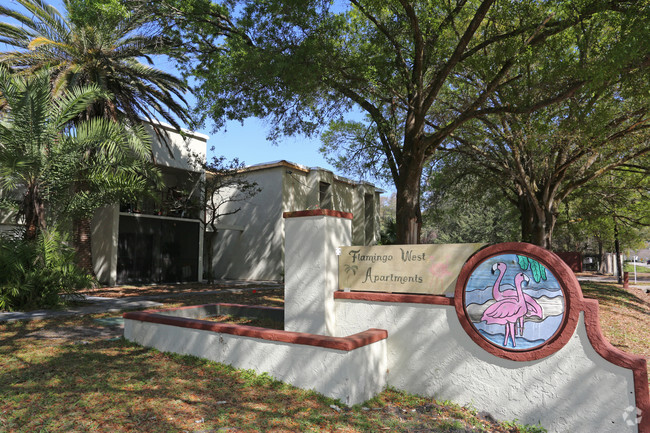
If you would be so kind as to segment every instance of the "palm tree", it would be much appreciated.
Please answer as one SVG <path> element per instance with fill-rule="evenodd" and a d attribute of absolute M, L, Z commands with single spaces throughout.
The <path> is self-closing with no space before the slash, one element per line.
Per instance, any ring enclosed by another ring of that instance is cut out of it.
<path fill-rule="evenodd" d="M 20 73 L 31 74 L 46 68 L 51 71 L 52 88 L 54 93 L 80 85 L 92 83 L 106 92 L 106 96 L 87 107 L 85 112 L 77 121 L 99 117 L 126 124 L 133 128 L 145 119 L 151 123 L 158 134 L 154 118 L 161 117 L 180 130 L 176 118 L 187 123 L 189 117 L 183 95 L 188 88 L 184 81 L 172 75 L 142 63 L 138 59 L 142 58 L 153 64 L 152 55 L 164 54 L 166 41 L 160 36 L 146 34 L 142 29 L 146 19 L 137 14 L 123 14 L 101 24 L 90 25 L 61 14 L 56 8 L 39 0 L 15 0 L 32 15 L 30 16 L 0 5 L 0 14 L 17 21 L 19 25 L 0 23 L 0 43 L 5 43 L 16 50 L 0 53 L 0 62 Z M 91 272 L 90 216 L 75 218 L 73 240 L 77 248 L 79 264 Z M 63 5 L 68 12 L 77 4 L 71 0 L 64 0 Z M 79 182 L 76 193 L 81 194 L 88 192 L 87 186 Z M 85 156 L 90 159 L 94 157 L 92 148 Z M 159 133 L 159 137 L 166 143 L 163 135 Z"/>
<path fill-rule="evenodd" d="M 50 73 L 44 70 L 30 76 L 12 74 L 0 64 L 0 179 L 0 191 L 5 203 L 13 201 L 17 209 L 17 218 L 24 221 L 26 228 L 23 238 L 28 241 L 35 241 L 51 222 L 67 217 L 86 222 L 98 207 L 124 199 L 133 199 L 148 190 L 151 179 L 156 179 L 159 174 L 149 162 L 150 138 L 142 126 L 130 127 L 99 117 L 74 124 L 70 121 L 86 111 L 88 106 L 106 95 L 97 86 L 91 85 L 64 91 L 56 97 L 51 92 Z M 90 270 L 90 263 L 83 269 Z"/>
<path fill-rule="evenodd" d="M 23 218 L 26 228 L 23 238 L 33 241 L 47 225 L 46 203 L 48 199 L 48 180 L 46 176 L 53 155 L 57 154 L 65 137 L 65 132 L 70 122 L 86 109 L 92 102 L 103 94 L 95 85 L 64 92 L 56 99 L 52 96 L 48 71 L 40 72 L 30 77 L 13 76 L 5 67 L 0 67 L 0 105 L 3 109 L 0 113 L 0 190 L 5 196 L 10 195 L 18 206 L 17 218 Z"/>
<path fill-rule="evenodd" d="M 174 126 L 180 129 L 176 117 L 182 121 L 189 121 L 184 94 L 188 88 L 184 81 L 172 75 L 142 63 L 138 59 L 143 58 L 153 65 L 152 56 L 165 53 L 166 41 L 162 36 L 148 35 L 138 30 L 143 29 L 144 19 L 136 14 L 128 14 L 106 23 L 93 25 L 80 23 L 62 14 L 54 7 L 38 0 L 15 0 L 33 16 L 29 16 L 0 5 L 0 16 L 5 16 L 17 21 L 20 25 L 0 23 L 0 42 L 11 46 L 16 50 L 0 53 L 0 62 L 22 73 L 31 73 L 46 68 L 51 69 L 54 92 L 79 85 L 93 83 L 108 92 L 108 96 L 88 110 L 88 117 L 100 116 L 137 124 L 143 119 L 150 121 L 157 117 L 161 117 Z M 63 0 L 66 10 L 71 10 L 71 0 Z"/>

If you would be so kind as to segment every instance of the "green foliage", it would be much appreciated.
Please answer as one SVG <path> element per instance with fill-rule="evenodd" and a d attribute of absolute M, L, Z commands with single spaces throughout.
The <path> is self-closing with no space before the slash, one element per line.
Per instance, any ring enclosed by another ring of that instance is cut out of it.
<path fill-rule="evenodd" d="M 132 201 L 154 191 L 161 182 L 159 170 L 151 164 L 149 157 L 151 150 L 151 136 L 139 125 L 127 129 L 123 125 L 104 118 L 96 117 L 80 124 L 66 135 L 62 136 L 57 144 L 57 152 L 51 154 L 46 174 L 50 187 L 50 209 L 57 217 L 90 218 L 99 207 L 122 201 Z"/>
<path fill-rule="evenodd" d="M 63 147 L 69 137 L 67 124 L 103 94 L 96 86 L 76 88 L 61 93 L 55 99 L 51 91 L 48 71 L 39 71 L 33 75 L 23 76 L 12 74 L 0 64 L 0 93 L 3 97 L 4 111 L 0 119 L 0 190 L 18 203 L 18 217 L 22 217 L 26 225 L 25 238 L 35 239 L 38 231 L 47 227 L 47 204 L 56 198 L 50 189 L 53 185 L 55 179 L 48 175 L 59 156 L 65 156 L 69 150 Z M 63 191 L 64 195 L 69 198 L 69 191 Z"/>
<path fill-rule="evenodd" d="M 393 245 L 397 243 L 396 223 L 394 218 L 382 218 L 381 222 L 380 233 L 380 238 L 379 245 Z"/>
<path fill-rule="evenodd" d="M 94 283 L 94 279 L 74 265 L 74 251 L 66 245 L 66 238 L 56 230 L 42 231 L 35 240 L 25 240 L 14 237 L 6 236 L 0 237 L 0 310 L 24 310 L 36 308 L 55 307 L 63 302 L 62 295 L 72 296 L 79 290 L 91 287 Z"/>
<path fill-rule="evenodd" d="M 219 127 L 226 121 L 254 116 L 269 119 L 271 138 L 299 133 L 312 134 L 331 124 L 324 149 L 336 164 L 357 171 L 370 170 L 387 172 L 398 190 L 397 231 L 400 242 L 414 242 L 419 218 L 420 176 L 423 168 L 440 147 L 456 139 L 459 128 L 473 120 L 504 113 L 528 114 L 566 99 L 579 91 L 594 92 L 621 75 L 641 69 L 648 50 L 647 1 L 624 3 L 570 1 L 546 2 L 523 1 L 411 2 L 394 3 L 357 1 L 333 4 L 323 0 L 295 1 L 228 1 L 217 6 L 206 0 L 164 0 L 153 5 L 160 26 L 167 29 L 177 26 L 176 37 L 188 42 L 187 51 L 178 56 L 186 71 L 197 78 L 196 89 L 202 113 Z M 367 115 L 361 122 L 345 122 L 341 118 L 353 108 Z"/>
<path fill-rule="evenodd" d="M 66 0 L 66 4 L 70 20 L 76 27 L 95 26 L 114 27 L 130 17 L 130 13 L 126 6 L 119 0 Z"/>
<path fill-rule="evenodd" d="M 462 243 L 466 242 L 487 243 L 494 243 L 516 241 L 520 239 L 520 222 L 515 207 L 504 198 L 501 190 L 502 184 L 495 183 L 486 178 L 483 172 L 467 165 L 463 159 L 454 154 L 447 154 L 436 160 L 429 168 L 423 192 L 423 234 L 423 241 L 437 243 Z"/>
<path fill-rule="evenodd" d="M 514 429 L 520 433 L 547 433 L 546 429 L 540 425 L 523 425 L 515 420 L 513 421 L 506 421 L 501 424 L 507 428 Z"/>
<path fill-rule="evenodd" d="M 151 121 L 160 118 L 179 128 L 177 119 L 189 120 L 184 95 L 187 87 L 184 81 L 170 74 L 150 66 L 155 55 L 164 54 L 169 40 L 158 34 L 150 34 L 143 24 L 150 16 L 144 16 L 136 10 L 131 12 L 117 0 L 66 0 L 62 12 L 38 0 L 17 0 L 20 8 L 0 7 L 0 16 L 13 18 L 20 24 L 4 23 L 0 26 L 0 40 L 11 49 L 0 53 L 0 63 L 24 74 L 30 74 L 40 70 L 49 69 L 54 93 L 92 83 L 106 92 L 105 96 L 86 112 L 86 118 L 101 116 L 133 125 L 141 123 L 141 118 Z M 144 59 L 149 65 L 143 64 L 139 59 Z M 21 9 L 29 12 L 22 14 Z"/>
<path fill-rule="evenodd" d="M 606 175 L 587 184 L 584 189 L 578 191 L 562 204 L 559 212 L 555 245 L 566 251 L 596 252 L 596 249 L 614 251 L 615 225 L 618 232 L 618 239 L 623 249 L 634 249 L 642 247 L 649 237 L 650 221 L 650 155 L 639 159 L 633 164 L 625 164 L 611 171 Z"/>
<path fill-rule="evenodd" d="M 526 256 L 517 255 L 518 263 L 522 270 L 527 270 L 530 268 L 534 281 L 538 283 L 543 280 L 547 281 L 546 268 L 537 261 Z"/>

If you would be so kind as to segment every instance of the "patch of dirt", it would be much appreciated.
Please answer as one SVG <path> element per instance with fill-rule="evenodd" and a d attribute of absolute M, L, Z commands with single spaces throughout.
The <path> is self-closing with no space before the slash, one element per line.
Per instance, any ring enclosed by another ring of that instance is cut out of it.
<path fill-rule="evenodd" d="M 25 335 L 25 338 L 32 338 L 44 340 L 53 340 L 52 343 L 57 343 L 56 339 L 60 343 L 66 343 L 71 341 L 79 343 L 91 341 L 122 337 L 123 333 L 123 327 L 118 326 L 104 327 L 93 327 L 73 326 L 71 327 L 63 327 L 43 328 Z"/>
<path fill-rule="evenodd" d="M 206 283 L 190 283 L 168 284 L 138 286 L 128 285 L 112 287 L 100 287 L 79 292 L 81 295 L 115 298 L 121 297 L 142 296 L 156 296 L 181 293 L 194 293 L 209 292 L 230 289 L 278 288 L 282 288 L 285 286 L 280 282 L 247 282 L 225 281 L 210 284 Z"/>

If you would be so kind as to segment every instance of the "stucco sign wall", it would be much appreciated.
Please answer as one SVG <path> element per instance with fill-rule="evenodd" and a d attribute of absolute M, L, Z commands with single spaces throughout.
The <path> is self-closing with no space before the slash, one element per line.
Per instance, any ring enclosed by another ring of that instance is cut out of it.
<path fill-rule="evenodd" d="M 408 245 L 355 247 L 340 247 L 341 253 L 339 257 L 339 291 L 360 291 L 429 294 L 453 296 L 457 277 L 466 260 L 485 244 L 470 244 Z"/>

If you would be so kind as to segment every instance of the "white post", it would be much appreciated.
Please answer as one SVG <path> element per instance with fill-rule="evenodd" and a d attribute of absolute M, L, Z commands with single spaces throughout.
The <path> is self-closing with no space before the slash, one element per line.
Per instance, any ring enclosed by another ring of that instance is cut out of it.
<path fill-rule="evenodd" d="M 336 336 L 334 292 L 338 289 L 338 257 L 335 253 L 338 247 L 351 245 L 352 233 L 352 214 L 324 209 L 285 213 L 285 330 L 332 336 Z"/>

